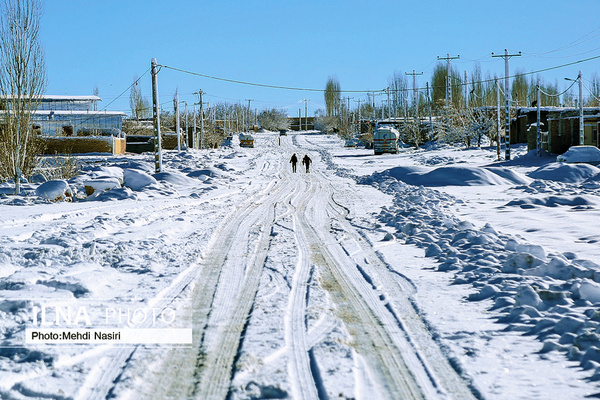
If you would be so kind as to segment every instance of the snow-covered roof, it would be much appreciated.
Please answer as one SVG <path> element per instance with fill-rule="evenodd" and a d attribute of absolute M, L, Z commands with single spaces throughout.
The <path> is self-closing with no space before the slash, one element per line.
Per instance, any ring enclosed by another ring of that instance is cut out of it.
<path fill-rule="evenodd" d="M 103 101 L 99 96 L 93 95 L 42 95 L 38 97 L 40 101 L 73 101 L 82 102 L 99 101 Z M 0 95 L 0 98 L 6 98 L 8 99 L 16 97 L 13 95 Z"/>

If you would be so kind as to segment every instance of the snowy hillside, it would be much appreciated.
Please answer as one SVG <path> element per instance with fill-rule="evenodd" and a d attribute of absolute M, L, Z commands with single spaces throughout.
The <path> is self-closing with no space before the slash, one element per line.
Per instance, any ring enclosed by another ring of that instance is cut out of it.
<path fill-rule="evenodd" d="M 8 184 L 0 186 L 0 262 L 0 399 L 179 399 L 336 398 L 359 399 L 575 399 L 600 396 L 600 233 L 600 168 L 584 164 L 557 164 L 552 157 L 537 158 L 521 148 L 513 148 L 514 161 L 497 162 L 495 149 L 440 146 L 417 150 L 404 148 L 399 155 L 374 156 L 371 149 L 345 148 L 337 137 L 313 134 L 293 134 L 281 138 L 275 133 L 255 134 L 255 148 L 240 148 L 237 137 L 231 146 L 209 151 L 165 152 L 163 173 L 154 174 L 154 156 L 86 157 L 82 174 L 72 180 L 26 184 L 26 195 L 14 197 Z M 53 331 L 121 333 L 119 337 L 32 340 L 33 333 Z M 294 175 L 288 161 L 293 153 L 314 160 L 308 175 L 301 164 Z"/>

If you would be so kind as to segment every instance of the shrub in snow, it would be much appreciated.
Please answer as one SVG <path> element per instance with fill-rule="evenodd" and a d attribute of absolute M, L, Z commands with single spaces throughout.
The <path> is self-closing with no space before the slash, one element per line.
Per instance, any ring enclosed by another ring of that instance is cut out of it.
<path fill-rule="evenodd" d="M 85 190 L 87 195 L 89 196 L 98 191 L 104 191 L 114 189 L 121 188 L 121 182 L 116 178 L 100 178 L 98 179 L 94 179 L 86 181 L 84 183 Z"/>
<path fill-rule="evenodd" d="M 519 270 L 530 269 L 542 264 L 543 264 L 543 261 L 531 254 L 527 253 L 511 253 L 507 258 L 502 267 L 502 271 L 508 273 L 519 273 Z"/>
<path fill-rule="evenodd" d="M 72 200 L 73 193 L 69 185 L 66 180 L 52 180 L 44 183 L 39 186 L 36 190 L 36 195 L 44 199 L 51 201 L 57 201 Z"/>
<path fill-rule="evenodd" d="M 148 186 L 154 185 L 158 185 L 158 181 L 153 177 L 145 172 L 140 170 L 130 169 L 123 170 L 124 176 L 124 186 L 128 187 L 134 191 L 138 191 Z"/>
<path fill-rule="evenodd" d="M 570 304 L 569 300 L 567 298 L 566 292 L 562 291 L 557 291 L 542 289 L 537 292 L 540 297 L 544 303 L 548 306 L 559 305 L 559 304 L 563 305 Z"/>

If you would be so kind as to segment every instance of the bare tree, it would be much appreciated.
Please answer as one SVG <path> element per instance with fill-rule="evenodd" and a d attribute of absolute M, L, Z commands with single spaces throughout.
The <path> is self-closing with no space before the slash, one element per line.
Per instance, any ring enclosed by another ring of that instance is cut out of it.
<path fill-rule="evenodd" d="M 262 111 L 258 116 L 258 120 L 261 127 L 267 130 L 274 131 L 285 129 L 289 129 L 290 124 L 289 119 L 285 111 L 273 108 L 271 109 Z"/>
<path fill-rule="evenodd" d="M 452 107 L 446 107 L 442 110 L 444 117 L 441 123 L 437 125 L 437 137 L 439 141 L 450 143 L 464 143 L 466 147 L 470 147 L 475 142 L 477 146 L 481 146 L 483 137 L 488 137 L 490 141 L 495 137 L 496 133 L 495 128 L 495 119 L 493 114 L 488 112 L 485 108 L 478 107 L 465 109 Z"/>
<path fill-rule="evenodd" d="M 405 105 L 409 95 L 409 91 L 408 84 L 405 74 L 397 71 L 395 71 L 392 77 L 388 79 L 388 84 L 390 88 L 392 95 L 392 102 L 394 111 L 394 115 L 404 115 L 406 109 Z"/>
<path fill-rule="evenodd" d="M 142 119 L 148 117 L 150 113 L 150 105 L 148 100 L 142 95 L 141 88 L 139 84 L 139 78 L 135 77 L 134 79 L 134 83 L 131 88 L 129 102 L 132 115 L 132 118 L 138 119 Z"/>
<path fill-rule="evenodd" d="M 5 177 L 13 177 L 15 182 L 15 194 L 20 193 L 20 177 L 31 173 L 37 161 L 37 150 L 34 144 L 37 138 L 34 136 L 32 124 L 33 116 L 39 104 L 39 100 L 45 89 L 46 75 L 44 53 L 39 41 L 39 33 L 41 14 L 41 5 L 39 0 L 2 0 L 0 12 L 0 95 L 3 103 L 2 124 L 0 142 L 0 174 Z"/>
<path fill-rule="evenodd" d="M 326 110 L 328 116 L 333 116 L 338 114 L 341 101 L 341 86 L 337 78 L 333 77 L 329 77 L 327 81 L 324 96 L 325 96 Z"/>

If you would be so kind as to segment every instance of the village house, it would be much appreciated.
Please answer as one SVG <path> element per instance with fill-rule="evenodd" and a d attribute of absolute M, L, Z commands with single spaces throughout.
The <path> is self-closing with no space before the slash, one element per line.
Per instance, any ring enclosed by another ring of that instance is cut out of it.
<path fill-rule="evenodd" d="M 584 142 L 580 144 L 580 109 L 573 107 L 540 107 L 541 135 L 541 149 L 553 154 L 562 154 L 572 146 L 585 145 L 599 146 L 598 132 L 600 127 L 600 107 L 584 107 Z M 529 150 L 536 149 L 537 133 L 537 108 L 533 107 L 519 108 L 511 123 L 511 143 L 527 143 Z"/>

